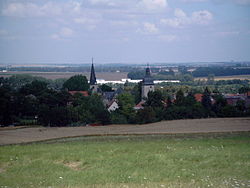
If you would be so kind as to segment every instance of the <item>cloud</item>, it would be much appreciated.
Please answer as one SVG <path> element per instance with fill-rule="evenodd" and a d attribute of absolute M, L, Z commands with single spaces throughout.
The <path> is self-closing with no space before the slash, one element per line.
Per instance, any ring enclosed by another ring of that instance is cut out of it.
<path fill-rule="evenodd" d="M 238 31 L 223 31 L 221 32 L 217 32 L 216 35 L 222 37 L 226 37 L 231 36 L 229 37 L 238 35 L 241 33 Z"/>
<path fill-rule="evenodd" d="M 179 38 L 175 35 L 161 35 L 157 37 L 162 41 L 170 42 L 175 41 Z"/>
<path fill-rule="evenodd" d="M 71 2 L 64 3 L 48 2 L 44 4 L 40 5 L 34 3 L 26 2 L 15 2 L 7 4 L 2 10 L 2 15 L 6 16 L 21 17 L 41 17 L 56 16 L 60 16 L 65 14 L 65 13 L 70 15 L 75 14 L 77 14 L 81 12 L 81 3 L 74 1 L 69 1 Z"/>
<path fill-rule="evenodd" d="M 139 7 L 146 10 L 153 11 L 157 11 L 165 9 L 168 5 L 167 0 L 142 0 L 138 3 L 138 7 Z"/>
<path fill-rule="evenodd" d="M 51 38 L 54 39 L 58 40 L 67 39 L 73 36 L 74 35 L 74 31 L 70 28 L 66 27 L 63 27 L 58 33 L 54 34 L 51 35 Z"/>
<path fill-rule="evenodd" d="M 192 2 L 207 2 L 209 0 L 180 0 L 183 2 L 187 2 L 185 3 Z"/>
<path fill-rule="evenodd" d="M 83 17 L 76 17 L 78 18 L 74 18 L 73 21 L 78 24 L 90 24 L 94 25 L 98 23 L 100 21 L 98 19 L 94 19 Z"/>
<path fill-rule="evenodd" d="M 115 7 L 119 5 L 119 1 L 118 0 L 114 1 L 116 0 L 89 0 L 90 4 L 95 5 L 99 5 L 106 6 Z"/>
<path fill-rule="evenodd" d="M 143 32 L 149 34 L 157 34 L 159 31 L 159 29 L 155 26 L 156 25 L 151 23 L 145 22 L 143 25 Z"/>
<path fill-rule="evenodd" d="M 170 27 L 177 28 L 182 28 L 188 25 L 194 24 L 199 25 L 204 25 L 209 24 L 213 17 L 212 13 L 206 10 L 196 11 L 192 12 L 191 16 L 187 16 L 187 15 L 183 10 L 179 9 L 175 9 L 174 16 L 176 17 L 172 18 L 161 19 L 161 23 Z"/>

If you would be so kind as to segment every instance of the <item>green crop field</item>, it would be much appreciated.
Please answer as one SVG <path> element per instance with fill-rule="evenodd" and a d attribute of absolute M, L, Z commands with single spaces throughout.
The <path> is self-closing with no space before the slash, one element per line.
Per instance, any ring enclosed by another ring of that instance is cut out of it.
<path fill-rule="evenodd" d="M 206 138 L 187 138 L 155 137 L 143 136 L 145 137 L 128 136 L 121 139 L 109 138 L 95 139 L 80 139 L 78 140 L 70 139 L 66 142 L 42 143 L 36 143 L 25 145 L 0 146 L 0 187 L 45 187 L 49 188 L 60 187 L 151 187 L 239 187 L 250 187 L 250 138 L 248 133 L 241 135 L 233 135 L 228 137 Z"/>

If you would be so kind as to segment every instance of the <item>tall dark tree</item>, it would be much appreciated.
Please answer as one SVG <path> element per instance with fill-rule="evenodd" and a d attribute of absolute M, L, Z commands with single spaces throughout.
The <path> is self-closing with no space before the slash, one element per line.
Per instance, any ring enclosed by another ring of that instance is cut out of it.
<path fill-rule="evenodd" d="M 12 102 L 11 98 L 12 94 L 11 92 L 11 88 L 7 86 L 1 86 L 0 89 L 0 121 L 0 125 L 5 125 L 5 126 L 10 124 L 13 123 L 12 108 Z"/>
<path fill-rule="evenodd" d="M 75 75 L 70 78 L 63 84 L 63 88 L 68 89 L 70 91 L 85 91 L 89 90 L 89 86 L 88 81 L 86 77 L 82 75 Z"/>
<path fill-rule="evenodd" d="M 146 101 L 146 105 L 152 107 L 152 108 L 159 107 L 163 108 L 163 103 L 164 99 L 162 94 L 161 91 L 157 90 L 153 92 L 151 90 L 148 94 L 148 97 Z"/>
<path fill-rule="evenodd" d="M 168 96 L 167 99 L 167 107 L 171 107 L 173 104 L 172 100 L 170 96 Z"/>
<path fill-rule="evenodd" d="M 134 86 L 131 92 L 131 93 L 134 97 L 135 99 L 135 103 L 138 104 L 141 100 L 141 92 L 142 82 L 140 82 Z"/>
<path fill-rule="evenodd" d="M 105 84 L 102 84 L 100 87 L 100 89 L 104 92 L 109 92 L 114 91 L 111 89 L 113 88 Z"/>
<path fill-rule="evenodd" d="M 46 82 L 37 80 L 36 80 L 32 81 L 32 82 L 25 85 L 21 87 L 20 92 L 21 93 L 25 95 L 27 95 L 31 94 L 37 96 L 41 94 L 43 94 L 41 93 L 48 89 L 47 86 L 48 84 Z"/>
<path fill-rule="evenodd" d="M 181 89 L 177 91 L 176 95 L 176 99 L 175 104 L 179 106 L 183 105 L 184 103 L 185 98 L 184 95 L 183 91 Z"/>
<path fill-rule="evenodd" d="M 208 110 L 211 110 L 212 105 L 211 98 L 211 94 L 208 88 L 209 87 L 206 87 L 203 93 L 202 100 L 201 102 L 204 107 Z"/>

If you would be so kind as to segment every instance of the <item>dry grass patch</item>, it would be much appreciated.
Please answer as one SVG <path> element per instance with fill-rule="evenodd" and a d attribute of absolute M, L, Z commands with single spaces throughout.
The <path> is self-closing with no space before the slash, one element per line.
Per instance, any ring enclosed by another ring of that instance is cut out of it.
<path fill-rule="evenodd" d="M 82 167 L 82 162 L 80 161 L 57 161 L 56 164 L 59 164 L 67 167 L 75 171 L 77 171 L 82 170 L 81 165 Z"/>

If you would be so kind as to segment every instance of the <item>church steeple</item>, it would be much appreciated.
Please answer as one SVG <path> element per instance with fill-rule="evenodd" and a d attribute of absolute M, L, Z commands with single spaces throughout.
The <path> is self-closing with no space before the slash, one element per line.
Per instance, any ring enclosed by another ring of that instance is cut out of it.
<path fill-rule="evenodd" d="M 141 96 L 142 100 L 143 100 L 148 97 L 148 93 L 151 91 L 154 91 L 154 81 L 151 75 L 151 73 L 149 65 L 147 65 L 146 72 L 142 82 L 141 91 Z"/>
<path fill-rule="evenodd" d="M 148 63 L 147 65 L 145 77 L 151 77 L 151 75 L 149 65 Z"/>
<path fill-rule="evenodd" d="M 95 73 L 93 62 L 93 57 L 92 59 L 92 63 L 91 70 L 90 81 L 90 85 L 96 85 L 97 83 Z"/>

